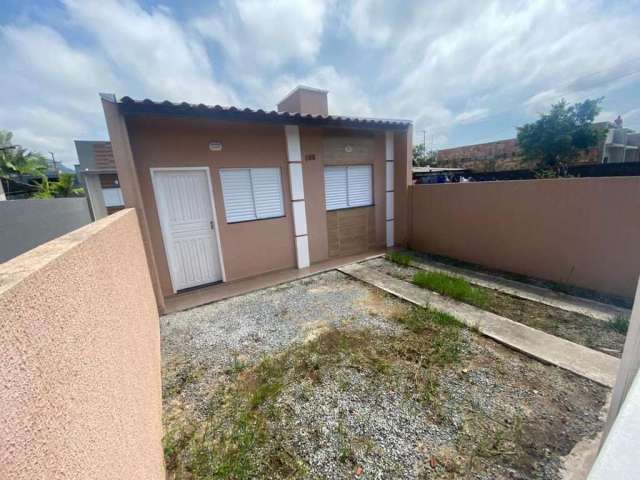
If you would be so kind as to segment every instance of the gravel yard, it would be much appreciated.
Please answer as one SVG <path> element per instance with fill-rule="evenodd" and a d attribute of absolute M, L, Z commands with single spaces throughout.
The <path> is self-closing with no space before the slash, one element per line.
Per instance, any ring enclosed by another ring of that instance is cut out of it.
<path fill-rule="evenodd" d="M 482 308 L 515 321 L 543 331 L 616 357 L 620 357 L 626 336 L 618 332 L 608 326 L 606 322 L 539 303 L 516 297 L 490 289 L 477 286 L 473 287 L 485 293 L 486 303 Z M 421 269 L 398 265 L 383 258 L 369 260 L 365 265 L 397 278 L 410 282 L 414 274 Z"/>
<path fill-rule="evenodd" d="M 598 416 L 605 399 L 605 388 L 507 349 L 464 328 L 452 318 L 410 306 L 334 271 L 161 318 L 166 464 L 171 478 L 533 478 L 560 478 L 561 460 L 579 440 L 594 436 L 602 427 Z"/>

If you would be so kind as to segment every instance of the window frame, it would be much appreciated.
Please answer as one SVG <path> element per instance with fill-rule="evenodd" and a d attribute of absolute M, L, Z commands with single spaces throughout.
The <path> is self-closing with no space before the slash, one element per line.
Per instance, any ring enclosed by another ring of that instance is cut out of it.
<path fill-rule="evenodd" d="M 109 187 L 107 188 L 101 187 L 101 191 L 103 202 L 106 208 L 124 207 L 124 198 L 122 192 L 122 190 L 120 186 L 116 187 Z M 113 203 L 109 201 L 105 196 L 105 191 L 110 191 L 107 193 L 107 197 L 111 191 L 119 191 L 118 195 L 120 203 Z"/>
<path fill-rule="evenodd" d="M 263 166 L 259 167 L 223 167 L 218 170 L 218 176 L 220 183 L 221 190 L 223 211 L 226 224 L 237 224 L 260 221 L 277 219 L 286 217 L 286 210 L 285 206 L 286 202 L 285 195 L 285 190 L 283 184 L 282 168 L 279 166 Z M 224 194 L 224 184 L 222 174 L 225 171 L 249 171 L 249 178 L 252 202 L 255 218 L 247 219 L 243 220 L 229 221 L 227 214 L 227 206 Z M 282 215 L 262 217 L 257 217 L 257 210 L 253 180 L 251 173 L 251 170 L 262 170 L 260 169 L 278 170 L 281 199 Z"/>
<path fill-rule="evenodd" d="M 325 189 L 325 212 L 331 212 L 359 208 L 375 207 L 374 182 L 374 164 L 366 163 L 364 164 L 332 165 L 324 165 L 323 176 L 323 185 Z M 362 205 L 354 205 L 356 206 L 349 205 L 349 175 L 348 170 L 352 167 L 369 167 L 370 177 L 370 203 Z M 341 168 L 345 169 L 346 181 L 346 198 L 347 206 L 335 208 L 327 209 L 326 188 L 326 168 Z"/>

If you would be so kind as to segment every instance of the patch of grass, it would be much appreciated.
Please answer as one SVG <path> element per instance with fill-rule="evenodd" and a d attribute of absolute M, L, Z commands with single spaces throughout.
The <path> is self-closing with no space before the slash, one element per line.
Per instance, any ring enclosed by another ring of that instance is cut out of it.
<path fill-rule="evenodd" d="M 408 314 L 395 317 L 396 321 L 400 322 L 411 331 L 414 333 L 421 333 L 428 329 L 430 325 L 436 324 L 445 327 L 453 327 L 460 328 L 464 325 L 454 317 L 446 313 L 426 308 L 415 307 L 410 310 Z"/>
<path fill-rule="evenodd" d="M 396 320 L 403 324 L 411 331 L 416 334 L 429 335 L 430 348 L 427 357 L 432 364 L 444 365 L 454 362 L 458 360 L 461 347 L 461 342 L 459 338 L 460 329 L 465 326 L 454 317 L 448 314 L 427 308 L 413 307 L 408 314 L 396 318 Z"/>
<path fill-rule="evenodd" d="M 439 387 L 439 383 L 437 379 L 430 370 L 419 370 L 416 374 L 416 389 L 419 393 L 421 402 L 426 406 L 430 405 L 433 401 L 437 393 Z"/>
<path fill-rule="evenodd" d="M 410 255 L 404 254 L 400 252 L 395 251 L 391 251 L 386 254 L 386 259 L 401 266 L 407 267 L 411 265 L 412 258 Z"/>
<path fill-rule="evenodd" d="M 429 289 L 441 294 L 482 308 L 486 306 L 487 302 L 487 296 L 485 292 L 479 289 L 474 287 L 467 281 L 462 278 L 439 272 L 427 271 L 420 271 L 413 276 L 412 283 L 423 288 Z"/>
<path fill-rule="evenodd" d="M 628 330 L 629 325 L 629 321 L 630 321 L 628 317 L 624 315 L 617 315 L 609 324 L 610 328 L 617 332 L 621 334 L 626 335 Z"/>

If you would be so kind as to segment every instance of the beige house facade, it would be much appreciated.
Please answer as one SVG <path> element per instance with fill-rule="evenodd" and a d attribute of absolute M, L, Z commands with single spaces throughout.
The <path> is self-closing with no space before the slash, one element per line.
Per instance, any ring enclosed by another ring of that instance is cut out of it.
<path fill-rule="evenodd" d="M 411 122 L 332 116 L 327 111 L 327 91 L 300 86 L 281 101 L 276 112 L 163 102 L 135 101 L 127 97 L 117 100 L 111 95 L 103 95 L 102 100 L 125 206 L 137 208 L 157 299 L 161 311 L 166 297 L 217 282 L 230 282 L 282 269 L 303 268 L 328 259 L 406 243 L 408 212 L 408 187 L 411 182 Z"/>

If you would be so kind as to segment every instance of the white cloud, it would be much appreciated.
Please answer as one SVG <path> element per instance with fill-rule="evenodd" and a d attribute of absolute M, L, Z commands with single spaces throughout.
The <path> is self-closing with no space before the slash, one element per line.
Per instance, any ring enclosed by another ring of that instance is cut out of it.
<path fill-rule="evenodd" d="M 352 8 L 351 17 L 359 20 L 349 23 L 355 37 L 364 49 L 369 41 L 381 49 L 380 62 L 387 66 L 382 73 L 382 79 L 390 88 L 386 103 L 401 109 L 403 116 L 416 119 L 416 131 L 427 128 L 445 132 L 455 125 L 467 123 L 470 110 L 477 121 L 504 112 L 532 115 L 563 96 L 569 100 L 602 95 L 605 89 L 619 88 L 616 78 L 632 70 L 631 61 L 638 58 L 635 46 L 640 42 L 640 32 L 636 27 L 639 15 L 630 8 L 605 8 L 599 3 L 547 0 L 535 2 L 515 1 L 470 2 L 464 1 L 411 3 L 401 21 L 392 9 L 398 9 L 389 2 L 374 0 L 361 0 Z M 367 29 L 384 34 L 368 34 Z"/>
<path fill-rule="evenodd" d="M 75 155 L 73 140 L 81 135 L 95 135 L 95 131 L 100 129 L 100 109 L 97 92 L 116 88 L 121 85 L 110 70 L 108 64 L 87 50 L 73 47 L 58 33 L 52 29 L 41 25 L 27 25 L 23 27 L 5 26 L 0 29 L 0 49 L 6 53 L 3 68 L 0 72 L 0 128 L 13 130 L 15 142 L 33 150 L 45 152 L 54 151 L 57 157 L 69 165 L 73 164 Z"/>
<path fill-rule="evenodd" d="M 296 85 L 306 85 L 328 90 L 329 112 L 334 115 L 357 116 L 371 116 L 373 112 L 368 97 L 363 88 L 355 79 L 340 73 L 333 66 L 323 66 L 314 69 L 306 75 L 299 77 L 285 75 L 277 78 L 265 93 L 265 97 L 270 99 L 271 105 L 275 105 L 279 101 Z"/>
<path fill-rule="evenodd" d="M 478 108 L 476 109 L 464 111 L 458 114 L 454 117 L 453 122 L 459 124 L 467 124 L 474 123 L 481 120 L 486 118 L 489 114 L 489 109 L 485 108 Z"/>
<path fill-rule="evenodd" d="M 148 12 L 132 1 L 104 0 L 66 0 L 65 3 L 73 20 L 95 37 L 104 53 L 117 68 L 133 82 L 139 84 L 139 90 L 146 96 L 177 101 L 229 104 L 234 103 L 235 97 L 230 88 L 217 83 L 214 78 L 214 70 L 203 43 L 188 32 L 170 15 L 166 8 L 155 8 Z"/>
<path fill-rule="evenodd" d="M 32 7 L 0 25 L 0 48 L 4 54 L 0 78 L 0 128 L 14 130 L 18 142 L 43 151 L 53 150 L 69 164 L 75 161 L 73 138 L 106 138 L 106 131 L 97 95 L 100 91 L 155 99 L 243 105 L 271 109 L 294 85 L 305 84 L 329 90 L 330 112 L 337 114 L 414 119 L 416 136 L 425 128 L 438 143 L 461 144 L 460 133 L 470 131 L 479 139 L 513 135 L 513 125 L 530 120 L 562 97 L 572 102 L 608 94 L 613 103 L 605 103 L 607 112 L 621 112 L 626 124 L 638 124 L 638 95 L 622 100 L 621 90 L 640 83 L 640 59 L 638 55 L 640 11 L 631 4 L 606 4 L 593 0 L 537 0 L 493 0 L 486 2 L 409 0 L 400 3 L 383 0 L 221 0 L 212 7 L 169 6 L 173 0 L 163 0 L 163 5 L 141 7 L 137 0 L 63 0 L 63 6 L 32 17 Z"/>
<path fill-rule="evenodd" d="M 293 60 L 313 65 L 320 48 L 326 10 L 328 2 L 324 0 L 243 0 L 229 1 L 225 0 L 209 15 L 194 21 L 195 28 L 205 37 L 218 43 L 224 55 L 229 58 L 234 69 L 242 71 L 273 70 Z"/>

